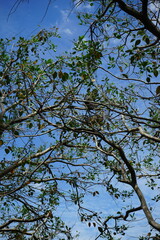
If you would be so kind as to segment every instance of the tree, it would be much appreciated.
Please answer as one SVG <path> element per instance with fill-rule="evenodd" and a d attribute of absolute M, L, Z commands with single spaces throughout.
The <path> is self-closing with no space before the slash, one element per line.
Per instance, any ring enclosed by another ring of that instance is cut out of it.
<path fill-rule="evenodd" d="M 108 239 L 122 239 L 131 223 L 144 216 L 151 228 L 139 234 L 139 239 L 159 239 L 160 225 L 155 210 L 160 198 L 158 191 L 159 171 L 159 162 L 160 122 L 158 69 L 159 53 L 159 16 L 155 9 L 158 5 L 156 1 L 125 1 L 98 1 L 80 1 L 79 3 L 89 4 L 94 12 L 79 14 L 78 16 L 82 23 L 89 24 L 87 40 L 82 36 L 75 42 L 73 51 L 63 56 L 55 56 L 55 46 L 53 37 L 59 37 L 56 30 L 51 32 L 43 30 L 30 39 L 19 38 L 18 42 L 1 39 L 1 87 L 0 140 L 2 156 L 0 177 L 1 181 L 1 221 L 0 232 L 3 238 L 13 239 L 50 239 L 73 239 L 70 227 L 66 226 L 56 214 L 56 207 L 61 203 L 61 199 L 72 202 L 77 206 L 80 219 L 97 228 L 97 239 L 101 237 Z M 106 215 L 92 209 L 84 203 L 86 195 L 99 198 L 99 186 L 105 189 L 114 199 L 120 203 L 120 209 L 113 214 Z M 148 192 L 153 194 L 149 197 L 143 190 L 144 185 Z M 53 57 L 48 59 L 48 51 Z"/>
<path fill-rule="evenodd" d="M 145 198 L 138 185 L 139 179 L 144 178 L 153 191 L 157 185 L 159 176 L 158 170 L 159 166 L 158 158 L 159 149 L 158 145 L 160 140 L 159 137 L 159 86 L 160 82 L 157 81 L 159 66 L 159 43 L 160 39 L 159 18 L 159 1 L 114 1 L 80 1 L 76 4 L 88 3 L 93 8 L 94 12 L 79 14 L 79 18 L 81 22 L 89 25 L 88 31 L 90 35 L 90 41 L 88 47 L 92 51 L 88 64 L 88 69 L 92 68 L 92 74 L 95 70 L 99 73 L 98 68 L 107 73 L 107 78 L 113 77 L 118 80 L 125 81 L 124 87 L 115 87 L 115 91 L 119 96 L 114 96 L 114 88 L 110 86 L 108 91 L 111 95 L 107 96 L 107 92 L 101 91 L 104 95 L 106 99 L 105 104 L 109 113 L 107 114 L 108 122 L 108 134 L 104 141 L 109 145 L 109 149 L 112 148 L 111 152 L 102 145 L 98 149 L 108 156 L 112 156 L 114 159 L 111 163 L 107 160 L 106 168 L 113 171 L 113 176 L 117 175 L 116 180 L 130 185 L 139 198 L 140 206 L 127 210 L 125 215 L 121 214 L 114 216 L 108 217 L 104 224 L 105 225 L 111 218 L 115 219 L 115 229 L 117 219 L 122 219 L 126 220 L 130 214 L 142 209 L 149 224 L 158 231 L 160 230 L 160 225 L 154 218 L 148 206 Z M 101 44 L 102 50 L 98 54 L 102 54 L 103 65 L 99 66 L 93 62 L 97 57 L 97 53 L 94 46 L 95 43 Z M 151 199 L 157 202 L 159 194 Z M 115 75 L 116 70 L 119 69 L 120 74 Z M 112 150 L 117 153 L 113 155 L 111 154 Z M 117 193 L 118 189 L 114 189 L 113 192 Z M 147 239 L 152 237 L 150 232 Z M 118 119 L 114 123 L 112 119 Z M 157 166 L 153 170 L 152 165 Z M 111 185 L 107 189 L 112 190 Z M 107 226 L 103 229 L 108 230 Z M 116 102 L 119 99 L 117 106 Z M 113 129 L 116 129 L 115 134 Z"/>
<path fill-rule="evenodd" d="M 1 224 L 0 229 L 1 237 L 8 239 L 42 239 L 55 238 L 58 234 L 62 240 L 65 234 L 70 240 L 70 230 L 61 220 L 58 216 L 52 215 L 52 210 L 54 210 L 59 203 L 59 197 L 68 198 L 68 195 L 58 189 L 58 181 L 65 181 L 72 185 L 72 179 L 70 173 L 65 172 L 60 173 L 61 164 L 67 167 L 70 163 L 67 162 L 70 157 L 65 155 L 62 148 L 64 139 L 61 143 L 61 131 L 54 133 L 56 126 L 60 126 L 58 122 L 58 118 L 62 119 L 63 113 L 56 117 L 56 113 L 61 112 L 61 108 L 66 102 L 67 95 L 63 91 L 70 93 L 69 89 L 65 89 L 64 81 L 68 79 L 68 73 L 61 73 L 61 58 L 54 62 L 54 59 L 46 59 L 45 54 L 49 51 L 54 55 L 55 48 L 55 44 L 48 39 L 52 37 L 59 37 L 56 30 L 52 29 L 53 33 L 43 30 L 31 38 L 27 40 L 21 37 L 16 43 L 15 40 L 1 39 L 1 90 L 0 94 L 1 100 L 0 128 L 1 162 L 1 170 L 0 174 L 1 182 L 1 188 L 0 192 L 1 202 Z M 53 119 L 58 123 L 50 127 L 46 120 L 47 116 L 47 121 Z M 58 169 L 56 175 L 53 173 Z M 52 170 L 51 164 L 54 165 Z M 71 165 L 75 165 L 72 161 Z"/>

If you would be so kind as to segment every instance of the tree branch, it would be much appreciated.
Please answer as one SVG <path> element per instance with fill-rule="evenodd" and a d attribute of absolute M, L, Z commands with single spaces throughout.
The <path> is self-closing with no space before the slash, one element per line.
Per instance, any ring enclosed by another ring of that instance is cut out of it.
<path fill-rule="evenodd" d="M 115 2 L 117 2 L 121 10 L 122 10 L 128 14 L 132 16 L 138 20 L 140 20 L 141 24 L 142 22 L 146 29 L 147 30 L 159 39 L 160 39 L 160 31 L 157 27 L 156 24 L 155 26 L 151 20 L 150 20 L 146 14 L 146 6 L 147 8 L 146 3 L 149 1 L 145 0 L 143 2 L 143 8 L 142 12 L 139 12 L 125 3 L 124 1 L 120 0 L 115 0 Z"/>
<path fill-rule="evenodd" d="M 148 0 L 142 0 L 142 12 L 145 17 L 145 14 L 148 18 L 148 11 L 147 13 L 148 7 Z"/>
<path fill-rule="evenodd" d="M 160 224 L 159 224 L 154 220 L 152 215 L 147 205 L 146 201 L 142 192 L 138 186 L 137 184 L 133 187 L 141 203 L 141 206 L 146 217 L 148 221 L 148 222 L 151 226 L 159 231 L 160 231 Z"/>
<path fill-rule="evenodd" d="M 33 222 L 40 220 L 48 216 L 46 215 L 48 214 L 45 214 L 36 218 L 28 219 L 17 219 L 15 218 L 11 219 L 2 225 L 1 224 L 0 229 L 2 229 L 7 226 L 14 222 L 22 222 L 26 223 Z"/>
<path fill-rule="evenodd" d="M 0 179 L 10 172 L 11 172 L 18 167 L 27 161 L 33 159 L 33 158 L 37 158 L 53 150 L 61 144 L 62 143 L 57 143 L 59 144 L 50 147 L 44 150 L 45 151 L 38 152 L 29 157 L 23 158 L 21 160 L 17 161 L 13 164 L 2 171 L 0 173 Z"/>

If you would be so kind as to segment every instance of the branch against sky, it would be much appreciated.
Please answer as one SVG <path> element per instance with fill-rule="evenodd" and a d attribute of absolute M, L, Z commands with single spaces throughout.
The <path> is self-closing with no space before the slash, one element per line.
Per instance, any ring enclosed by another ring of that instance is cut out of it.
<path fill-rule="evenodd" d="M 159 26 L 159 19 L 154 19 L 154 23 L 153 20 L 153 14 L 150 10 L 148 4 L 149 6 L 149 2 L 148 0 L 144 0 L 142 1 L 142 5 L 140 11 L 138 11 L 133 7 L 128 4 L 125 3 L 125 1 L 119 0 L 114 1 L 117 2 L 120 9 L 127 13 L 128 14 L 132 16 L 136 19 L 140 21 L 144 26 L 144 28 L 150 32 L 156 37 L 159 39 L 160 39 L 160 30 L 157 26 L 157 23 Z M 141 5 L 141 1 L 139 1 L 140 3 Z M 149 15 L 152 14 L 152 16 Z M 134 6 L 133 3 L 132 5 Z"/>
<path fill-rule="evenodd" d="M 9 17 L 17 11 L 19 6 L 21 6 L 19 5 L 25 2 L 25 1 L 29 3 L 29 0 L 16 0 L 12 6 L 8 14 L 7 20 L 9 20 Z M 50 5 L 52 1 L 53 0 L 48 0 L 48 2 L 46 6 L 46 8 L 44 12 L 44 16 L 43 14 L 41 21 L 42 22 L 46 16 Z"/>
<path fill-rule="evenodd" d="M 159 237 L 160 225 L 156 211 L 159 201 L 159 153 L 160 131 L 159 87 L 158 74 L 159 48 L 157 36 L 138 18 L 142 13 L 146 15 L 156 27 L 155 18 L 158 19 L 153 7 L 145 5 L 153 3 L 149 1 L 137 1 L 133 3 L 129 1 L 87 1 L 95 11 L 82 13 L 78 16 L 82 23 L 88 23 L 88 31 L 75 42 L 72 50 L 62 55 L 57 54 L 55 43 L 59 37 L 56 27 L 49 31 L 44 29 L 30 38 L 21 37 L 18 41 L 1 39 L 1 65 L 0 120 L 1 170 L 0 174 L 1 180 L 0 196 L 1 200 L 1 221 L 0 230 L 1 236 L 5 239 L 13 238 L 18 239 L 39 239 L 40 237 L 76 239 L 76 236 L 72 236 L 72 229 L 65 223 L 60 218 L 56 210 L 64 202 L 75 205 L 78 211 L 80 222 L 87 222 L 89 229 L 92 225 L 97 231 L 97 239 L 103 237 L 110 239 L 127 239 L 133 222 L 137 228 L 136 221 L 143 222 L 142 217 L 146 219 L 148 225 L 144 232 L 138 231 L 136 237 L 140 239 Z M 118 205 L 118 209 L 107 209 L 107 203 L 104 207 L 105 212 L 91 204 L 95 196 L 101 203 L 100 190 L 109 194 Z M 91 201 L 86 201 L 87 197 Z"/>

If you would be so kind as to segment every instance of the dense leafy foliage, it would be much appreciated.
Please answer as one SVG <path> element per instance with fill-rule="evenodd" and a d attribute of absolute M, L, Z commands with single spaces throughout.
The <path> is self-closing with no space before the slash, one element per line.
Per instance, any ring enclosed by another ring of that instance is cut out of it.
<path fill-rule="evenodd" d="M 43 30 L 29 40 L 21 37 L 18 41 L 5 39 L 0 40 L 1 54 L 0 72 L 1 78 L 1 87 L 0 96 L 1 100 L 0 127 L 1 162 L 0 183 L 1 210 L 0 231 L 2 238 L 8 239 L 76 239 L 76 236 L 72 236 L 71 230 L 60 218 L 56 212 L 57 206 L 65 201 L 69 201 L 76 205 L 82 222 L 87 222 L 89 227 L 94 226 L 97 230 L 97 239 L 103 237 L 107 239 L 125 239 L 125 235 L 137 220 L 146 219 L 149 227 L 136 234 L 139 239 L 155 239 L 159 238 L 160 225 L 157 212 L 160 197 L 158 192 L 159 188 L 159 165 L 160 121 L 159 96 L 160 92 L 158 79 L 159 49 L 158 45 L 159 39 L 159 16 L 155 11 L 157 1 L 125 1 L 102 1 L 80 1 L 81 4 L 90 4 L 90 12 L 78 14 L 81 24 L 89 24 L 88 35 L 79 37 L 72 51 L 64 56 L 56 56 L 55 38 L 59 37 L 55 28 L 50 31 Z M 106 208 L 108 215 L 101 213 L 101 209 L 93 209 L 85 201 L 86 197 L 101 199 L 100 189 L 107 191 L 111 196 L 113 200 L 119 202 L 119 208 L 112 211 Z M 146 15 L 147 25 L 140 14 Z"/>

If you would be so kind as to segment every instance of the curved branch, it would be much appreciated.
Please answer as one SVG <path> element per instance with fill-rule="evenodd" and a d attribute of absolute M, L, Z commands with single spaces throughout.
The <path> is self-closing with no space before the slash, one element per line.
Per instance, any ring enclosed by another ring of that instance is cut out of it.
<path fill-rule="evenodd" d="M 103 67 L 102 66 L 98 66 L 98 68 L 103 70 L 104 71 L 108 73 L 115 78 L 120 80 L 131 81 L 131 80 L 134 81 L 141 82 L 145 84 L 146 85 L 150 85 L 153 84 L 151 85 L 155 84 L 158 85 L 160 83 L 158 82 L 152 82 L 148 83 L 144 80 L 142 80 L 135 78 L 127 78 L 119 77 L 114 74 Z"/>
<path fill-rule="evenodd" d="M 111 218 L 116 220 L 117 219 L 123 218 L 126 222 L 127 220 L 127 219 L 130 213 L 135 212 L 143 209 L 142 208 L 140 205 L 139 207 L 133 208 L 130 209 L 126 211 L 125 215 L 121 215 L 123 214 L 116 216 L 112 216 L 106 220 L 103 224 L 106 225 L 107 221 L 109 221 Z"/>
<path fill-rule="evenodd" d="M 160 230 L 160 224 L 158 223 L 154 220 L 152 215 L 147 205 L 146 201 L 142 192 L 138 186 L 137 184 L 133 187 L 141 203 L 141 206 L 146 217 L 148 221 L 148 222 L 153 228 L 158 230 L 159 232 Z"/>
<path fill-rule="evenodd" d="M 152 136 L 145 132 L 143 130 L 140 126 L 139 129 L 138 127 L 140 134 L 141 132 L 141 135 L 147 138 L 156 142 L 159 142 L 160 144 L 160 138 L 153 136 Z"/>
<path fill-rule="evenodd" d="M 24 230 L 20 230 L 15 228 L 3 228 L 5 229 L 1 229 L 0 232 L 7 232 L 14 233 L 18 233 L 26 235 L 28 235 L 32 236 L 32 233 L 26 232 L 25 228 Z"/>
<path fill-rule="evenodd" d="M 10 166 L 0 172 L 0 179 L 10 172 L 11 172 L 18 167 L 27 161 L 41 156 L 51 151 L 52 151 L 62 143 L 59 143 L 59 144 L 52 146 L 48 148 L 43 151 L 36 153 L 29 157 L 23 158 L 20 160 L 15 162 Z"/>
<path fill-rule="evenodd" d="M 117 2 L 121 10 L 122 10 L 128 14 L 132 16 L 138 20 L 140 20 L 141 24 L 142 22 L 146 29 L 147 30 L 159 39 L 160 39 L 160 29 L 158 29 L 156 25 L 153 24 L 153 23 L 148 17 L 146 13 L 146 7 L 147 7 L 146 5 L 148 1 L 147 0 L 143 0 L 143 7 L 142 12 L 139 12 L 125 3 L 124 1 L 120 0 L 115 0 L 115 2 Z"/>
<path fill-rule="evenodd" d="M 48 213 L 47 215 L 45 214 L 36 218 L 28 219 L 17 219 L 15 218 L 11 219 L 2 225 L 1 224 L 0 229 L 2 229 L 7 226 L 14 222 L 20 222 L 18 223 L 22 222 L 25 223 L 34 222 L 42 219 L 46 217 L 48 217 Z"/>
<path fill-rule="evenodd" d="M 137 47 L 140 49 L 148 48 L 154 46 L 158 43 L 159 43 L 159 39 L 157 38 L 155 41 L 147 45 Z"/>

